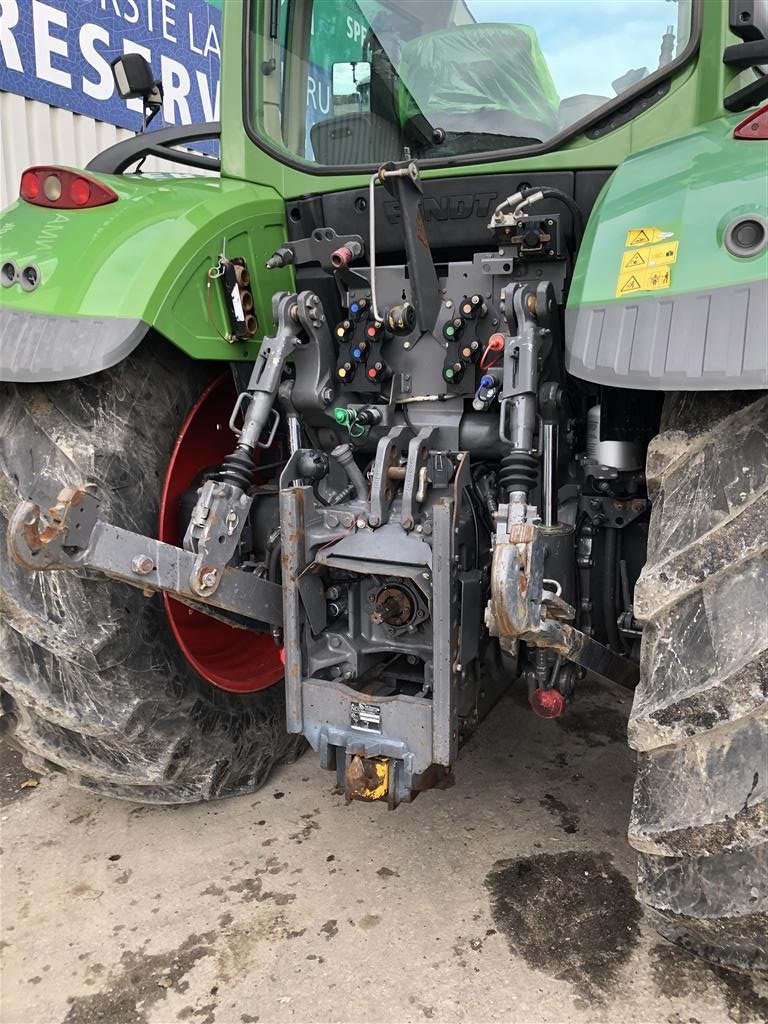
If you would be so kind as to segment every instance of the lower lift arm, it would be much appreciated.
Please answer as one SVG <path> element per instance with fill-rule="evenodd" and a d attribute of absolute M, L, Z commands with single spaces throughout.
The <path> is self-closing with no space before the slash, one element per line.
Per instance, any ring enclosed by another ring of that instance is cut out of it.
<path fill-rule="evenodd" d="M 8 552 L 23 568 L 34 571 L 53 570 L 94 570 L 145 590 L 165 592 L 197 604 L 201 600 L 190 582 L 195 573 L 196 557 L 195 553 L 111 525 L 98 518 L 99 502 L 93 494 L 81 489 L 65 488 L 59 494 L 57 503 L 44 519 L 39 506 L 29 501 L 22 502 L 13 513 L 8 528 Z M 278 585 L 256 575 L 229 567 L 223 567 L 216 590 L 205 599 L 205 605 L 252 620 L 278 626 L 282 624 L 282 591 Z"/>
<path fill-rule="evenodd" d="M 231 613 L 249 622 L 282 626 L 282 588 L 260 576 L 231 566 L 253 499 L 250 488 L 255 470 L 253 454 L 272 415 L 270 435 L 274 434 L 278 413 L 273 409 L 286 360 L 311 348 L 310 359 L 318 360 L 332 343 L 318 298 L 308 291 L 297 295 L 282 292 L 274 297 L 274 314 L 278 327 L 275 337 L 264 339 L 246 391 L 239 398 L 230 422 L 239 439 L 214 479 L 209 479 L 201 486 L 182 548 L 116 527 L 99 519 L 99 502 L 86 486 L 61 490 L 57 502 L 44 518 L 39 506 L 29 501 L 21 502 L 12 516 L 8 532 L 8 551 L 17 563 L 29 570 L 94 570 L 145 590 L 162 590 L 186 602 Z M 238 431 L 233 425 L 236 414 L 243 408 L 243 425 Z M 321 367 L 314 367 L 313 381 L 320 382 Z"/>

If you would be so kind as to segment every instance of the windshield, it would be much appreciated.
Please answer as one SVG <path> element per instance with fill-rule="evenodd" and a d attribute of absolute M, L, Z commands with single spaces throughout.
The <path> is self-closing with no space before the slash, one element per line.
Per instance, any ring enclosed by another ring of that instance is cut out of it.
<path fill-rule="evenodd" d="M 270 144 L 299 159 L 326 166 L 378 165 L 389 160 L 447 158 L 545 143 L 576 122 L 607 107 L 651 75 L 677 59 L 687 46 L 691 30 L 692 0 L 303 0 L 253 5 L 265 22 L 253 25 L 253 104 L 255 128 Z"/>

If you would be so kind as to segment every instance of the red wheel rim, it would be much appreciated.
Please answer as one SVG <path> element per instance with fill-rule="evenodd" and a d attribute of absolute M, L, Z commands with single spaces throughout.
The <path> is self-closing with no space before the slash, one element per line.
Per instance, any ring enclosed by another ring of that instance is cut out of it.
<path fill-rule="evenodd" d="M 164 595 L 165 607 L 173 633 L 186 659 L 198 673 L 215 686 L 227 691 L 245 693 L 264 689 L 276 683 L 284 674 L 279 651 L 271 636 L 235 628 Z M 237 395 L 231 377 L 225 373 L 209 385 L 189 413 L 174 446 L 165 478 L 160 507 L 159 537 L 162 541 L 176 545 L 180 543 L 178 509 L 180 497 L 190 486 L 202 469 L 219 464 L 233 448 L 233 436 L 227 424 Z"/>

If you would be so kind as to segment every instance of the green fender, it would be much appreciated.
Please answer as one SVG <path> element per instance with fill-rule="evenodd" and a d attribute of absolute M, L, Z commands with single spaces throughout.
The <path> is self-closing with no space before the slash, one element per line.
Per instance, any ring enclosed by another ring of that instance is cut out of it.
<path fill-rule="evenodd" d="M 733 132 L 743 115 L 716 119 L 677 139 L 631 156 L 612 175 L 593 209 L 576 265 L 566 310 L 566 366 L 573 375 L 599 384 L 650 390 L 717 390 L 765 388 L 768 383 L 768 282 L 768 197 L 765 180 L 768 144 L 758 139 L 735 139 Z"/>
<path fill-rule="evenodd" d="M 107 368 L 126 356 L 152 328 L 195 359 L 249 360 L 257 354 L 260 341 L 229 343 L 216 334 L 230 331 L 221 286 L 214 280 L 207 294 L 207 275 L 223 251 L 230 257 L 244 257 L 250 270 L 260 339 L 272 329 L 271 297 L 275 291 L 292 289 L 290 271 L 265 271 L 265 262 L 286 238 L 283 201 L 275 190 L 233 179 L 155 175 L 95 175 L 118 194 L 118 201 L 94 209 L 60 210 L 36 206 L 20 200 L 6 210 L 0 219 L 0 245 L 3 263 L 0 318 L 0 380 L 31 381 L 70 379 Z M 31 264 L 39 270 L 39 285 L 29 292 L 22 287 L 23 269 Z"/>

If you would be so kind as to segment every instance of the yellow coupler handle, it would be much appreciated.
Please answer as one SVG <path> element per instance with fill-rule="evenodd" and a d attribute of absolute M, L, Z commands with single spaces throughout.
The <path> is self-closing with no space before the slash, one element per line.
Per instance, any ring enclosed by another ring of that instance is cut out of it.
<path fill-rule="evenodd" d="M 345 797 L 348 803 L 354 799 L 369 801 L 386 799 L 389 787 L 390 759 L 386 757 L 376 757 L 366 758 L 354 754 L 347 768 L 345 776 Z"/>

